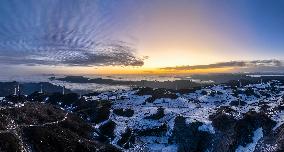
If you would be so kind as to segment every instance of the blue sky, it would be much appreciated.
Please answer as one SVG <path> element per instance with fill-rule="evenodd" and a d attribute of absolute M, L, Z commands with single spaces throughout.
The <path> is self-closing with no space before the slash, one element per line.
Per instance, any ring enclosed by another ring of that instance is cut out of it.
<path fill-rule="evenodd" d="M 91 73 L 101 72 L 105 69 L 115 69 L 132 70 L 133 66 L 139 70 L 168 67 L 204 65 L 234 61 L 248 61 L 276 59 L 280 61 L 284 60 L 284 1 L 278 0 L 204 0 L 200 1 L 194 0 L 96 0 L 0 0 L 0 66 L 11 67 L 11 70 L 21 67 L 23 73 L 27 71 L 38 71 L 42 72 L 42 68 L 49 72 L 74 67 L 92 71 Z"/>

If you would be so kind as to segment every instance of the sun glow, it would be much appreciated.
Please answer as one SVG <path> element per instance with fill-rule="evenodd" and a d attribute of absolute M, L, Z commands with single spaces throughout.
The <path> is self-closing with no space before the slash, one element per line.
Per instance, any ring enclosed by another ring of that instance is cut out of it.
<path fill-rule="evenodd" d="M 234 68 L 216 68 L 204 69 L 186 70 L 166 70 L 158 68 L 142 68 L 144 67 L 138 68 L 119 67 L 106 67 L 102 69 L 100 68 L 96 69 L 92 69 L 94 70 L 90 73 L 99 74 L 151 74 L 151 75 L 155 74 L 159 75 L 160 74 L 192 74 L 205 73 L 203 74 L 210 73 L 218 73 L 227 72 L 233 69 Z"/>

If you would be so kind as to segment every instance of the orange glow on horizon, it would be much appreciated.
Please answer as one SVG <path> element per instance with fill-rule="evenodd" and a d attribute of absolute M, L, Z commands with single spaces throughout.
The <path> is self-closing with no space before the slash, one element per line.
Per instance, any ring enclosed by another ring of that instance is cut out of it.
<path fill-rule="evenodd" d="M 53 73 L 67 75 L 102 75 L 123 74 L 128 75 L 126 74 L 136 75 L 134 74 L 141 75 L 159 75 L 166 74 L 164 75 L 171 74 L 169 75 L 188 74 L 196 74 L 217 73 L 223 73 L 230 72 L 235 69 L 233 68 L 235 67 L 217 68 L 202 69 L 186 70 L 167 70 L 159 68 L 145 67 L 128 67 L 114 66 L 84 67 L 82 66 L 74 67 L 58 66 L 50 67 L 47 66 L 44 68 L 49 70 L 47 71 L 52 71 Z M 42 67 L 39 70 L 39 67 L 34 67 L 29 70 L 33 71 L 45 72 L 43 70 L 41 71 Z"/>
<path fill-rule="evenodd" d="M 204 69 L 186 70 L 167 70 L 156 68 L 132 68 L 114 67 L 107 67 L 105 68 L 100 68 L 95 70 L 94 72 L 97 74 L 141 74 L 145 75 L 149 74 L 153 75 L 166 74 L 198 74 L 215 73 L 221 73 L 228 72 L 234 68 L 216 68 Z"/>

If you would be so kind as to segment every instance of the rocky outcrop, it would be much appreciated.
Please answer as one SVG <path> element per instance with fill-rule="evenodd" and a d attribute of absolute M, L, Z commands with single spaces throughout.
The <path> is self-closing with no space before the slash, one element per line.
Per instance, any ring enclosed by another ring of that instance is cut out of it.
<path fill-rule="evenodd" d="M 0 150 L 5 152 L 16 151 L 31 151 L 43 152 L 80 151 L 84 152 L 93 151 L 119 151 L 119 149 L 107 144 L 101 143 L 93 139 L 93 134 L 94 130 L 90 125 L 86 123 L 80 118 L 73 114 L 67 113 L 60 109 L 48 104 L 44 104 L 36 102 L 33 103 L 27 102 L 22 105 L 17 107 L 5 108 L 0 109 Z"/>
<path fill-rule="evenodd" d="M 109 119 L 111 106 L 113 104 L 109 101 L 97 101 L 93 102 L 83 101 L 79 101 L 81 102 L 77 102 L 74 106 L 76 106 L 76 108 L 72 111 L 81 117 L 85 120 L 91 123 L 96 123 L 96 124 L 100 123 Z"/>
<path fill-rule="evenodd" d="M 99 130 L 101 134 L 102 134 L 108 138 L 114 139 L 112 138 L 116 137 L 114 135 L 114 130 L 116 126 L 116 123 L 111 120 L 108 121 L 99 126 Z"/>
<path fill-rule="evenodd" d="M 162 136 L 166 134 L 167 130 L 167 126 L 166 124 L 162 124 L 162 125 L 157 127 L 144 129 L 142 130 L 134 130 L 135 135 L 140 136 Z"/>
<path fill-rule="evenodd" d="M 195 122 L 188 124 L 186 124 L 186 120 L 184 117 L 180 116 L 179 116 L 175 118 L 175 122 L 174 129 L 172 133 L 172 135 L 169 139 L 169 143 L 174 143 L 178 144 L 178 151 L 181 152 L 189 152 L 187 151 L 193 152 L 197 152 L 206 151 L 210 145 L 212 137 L 212 135 L 211 134 L 207 132 L 201 131 L 197 128 L 203 124 L 199 122 Z"/>
<path fill-rule="evenodd" d="M 255 151 L 270 152 L 279 152 L 284 151 L 284 124 L 281 125 L 271 133 L 266 136 L 257 144 L 256 149 Z"/>
<path fill-rule="evenodd" d="M 131 146 L 135 141 L 135 137 L 131 129 L 129 128 L 128 127 L 122 135 L 121 134 L 121 139 L 118 140 L 117 144 L 122 147 L 126 149 L 130 148 Z"/>
<path fill-rule="evenodd" d="M 158 120 L 164 117 L 165 116 L 164 111 L 164 109 L 162 108 L 158 108 L 157 111 L 158 112 L 149 116 L 147 116 L 143 119 L 147 119 Z"/>
<path fill-rule="evenodd" d="M 200 130 L 199 127 L 204 124 L 200 122 L 192 122 L 188 124 L 186 122 L 186 118 L 179 116 L 175 118 L 175 123 L 172 135 L 169 139 L 169 143 L 174 143 L 178 145 L 178 151 L 185 152 L 185 151 L 196 152 L 204 151 L 223 152 L 223 151 L 234 152 L 240 146 L 244 147 L 248 144 L 253 142 L 254 133 L 258 128 L 262 128 L 263 134 L 265 138 L 264 142 L 278 143 L 278 149 L 282 150 L 281 144 L 282 144 L 284 140 L 283 135 L 284 131 L 280 129 L 281 127 L 277 130 L 277 134 L 273 134 L 273 127 L 277 124 L 268 117 L 268 116 L 263 113 L 258 113 L 254 111 L 250 111 L 244 114 L 241 118 L 238 119 L 233 115 L 237 112 L 227 107 L 220 107 L 220 109 L 214 114 L 209 117 L 212 122 L 212 126 L 214 127 L 215 133 L 208 132 Z M 258 147 L 265 147 L 263 144 Z"/>
<path fill-rule="evenodd" d="M 113 112 L 114 113 L 117 115 L 125 117 L 132 117 L 134 113 L 134 110 L 130 109 L 114 109 Z"/>
<path fill-rule="evenodd" d="M 230 113 L 226 113 L 222 109 L 215 114 L 211 116 L 212 124 L 216 130 L 212 144 L 212 150 L 217 152 L 226 151 L 235 151 L 239 145 L 244 146 L 248 144 L 253 142 L 252 137 L 253 137 L 253 133 L 256 129 L 261 128 L 263 129 L 263 132 L 265 136 L 270 134 L 272 130 L 276 123 L 269 118 L 263 113 L 257 113 L 253 111 L 251 111 L 243 115 L 242 119 L 235 119 Z"/>
<path fill-rule="evenodd" d="M 136 94 L 140 96 L 145 95 L 150 95 L 152 96 L 148 98 L 147 97 L 146 102 L 150 102 L 151 103 L 155 101 L 157 99 L 164 98 L 177 99 L 178 97 L 177 95 L 173 93 L 166 89 L 160 89 L 162 88 L 156 89 L 154 89 L 146 87 L 147 88 L 140 88 L 138 92 Z"/>

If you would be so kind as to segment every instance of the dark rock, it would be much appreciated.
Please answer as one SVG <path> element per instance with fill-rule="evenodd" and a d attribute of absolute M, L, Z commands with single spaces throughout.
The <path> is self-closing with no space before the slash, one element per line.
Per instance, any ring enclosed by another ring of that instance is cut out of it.
<path fill-rule="evenodd" d="M 209 93 L 207 91 L 203 90 L 201 91 L 201 95 L 207 95 Z"/>
<path fill-rule="evenodd" d="M 277 109 L 281 111 L 284 110 L 284 106 L 282 105 L 278 106 Z"/>
<path fill-rule="evenodd" d="M 256 151 L 269 152 L 273 151 L 276 152 L 280 152 L 284 151 L 284 126 L 283 124 L 279 126 L 273 133 L 269 134 L 262 139 L 262 142 L 259 142 L 256 147 L 255 150 Z"/>
<path fill-rule="evenodd" d="M 116 123 L 111 120 L 108 121 L 100 126 L 99 125 L 99 129 L 100 133 L 108 137 L 113 139 L 114 137 L 114 130 L 116 126 Z"/>
<path fill-rule="evenodd" d="M 169 139 L 169 143 L 177 143 L 178 145 L 178 151 L 181 152 L 199 152 L 206 151 L 208 148 L 211 142 L 212 135 L 207 132 L 197 130 L 199 129 L 197 128 L 203 124 L 199 122 L 189 123 L 191 124 L 186 124 L 185 119 L 184 117 L 179 116 L 175 118 L 175 123 L 173 132 L 171 138 Z"/>
<path fill-rule="evenodd" d="M 75 105 L 78 106 L 72 111 L 74 112 L 87 121 L 91 122 L 92 123 L 99 123 L 105 121 L 109 119 L 110 111 L 110 110 L 112 103 L 109 101 L 98 101 L 92 102 L 82 101 L 84 102 L 79 102 Z"/>
<path fill-rule="evenodd" d="M 73 132 L 75 132 L 79 135 L 85 137 L 89 139 L 93 137 L 93 134 L 89 134 L 95 131 L 94 130 L 90 125 L 86 123 L 79 117 L 74 114 L 69 114 L 66 120 L 60 123 L 59 126 L 67 129 Z"/>
<path fill-rule="evenodd" d="M 95 123 L 99 123 L 104 121 L 108 119 L 110 114 L 111 103 L 109 102 L 101 102 L 96 109 L 96 111 L 93 116 L 93 119 Z"/>
<path fill-rule="evenodd" d="M 230 102 L 230 106 L 240 106 L 238 105 L 242 106 L 245 106 L 247 103 L 243 101 L 239 101 L 235 100 Z"/>
<path fill-rule="evenodd" d="M 27 100 L 31 102 L 44 102 L 48 99 L 48 95 L 43 93 L 35 92 L 27 96 Z"/>
<path fill-rule="evenodd" d="M 98 142 L 89 140 L 81 137 L 79 136 L 75 133 L 67 129 L 55 127 L 30 127 L 24 129 L 23 132 L 25 136 L 26 142 L 28 142 L 33 150 L 40 152 L 60 152 L 64 151 L 79 152 L 105 151 L 120 151 L 114 147 L 110 145 L 106 145 Z"/>
<path fill-rule="evenodd" d="M 0 133 L 0 151 L 3 152 L 20 152 L 21 149 L 20 148 L 19 140 L 14 134 L 10 133 Z"/>
<path fill-rule="evenodd" d="M 132 117 L 134 114 L 134 110 L 130 109 L 114 109 L 113 112 L 114 113 L 117 115 L 125 117 Z"/>
<path fill-rule="evenodd" d="M 150 128 L 142 130 L 134 130 L 134 133 L 139 136 L 160 136 L 165 135 L 165 134 L 167 131 L 167 126 L 166 124 L 162 124 L 162 125 L 158 127 Z"/>
<path fill-rule="evenodd" d="M 165 116 L 164 112 L 164 108 L 158 108 L 157 111 L 158 112 L 149 116 L 147 116 L 143 119 L 147 119 L 158 120 L 164 117 Z"/>
<path fill-rule="evenodd" d="M 131 129 L 129 128 L 127 128 L 125 132 L 121 135 L 121 139 L 119 140 L 118 140 L 117 144 L 122 147 L 126 149 L 130 148 L 131 146 L 130 142 L 131 143 L 133 144 L 135 141 L 135 136 L 133 134 Z"/>
<path fill-rule="evenodd" d="M 216 127 L 216 129 L 221 131 L 224 132 L 230 129 L 234 126 L 236 121 L 237 121 L 232 115 L 228 115 L 223 113 L 218 113 L 218 114 L 211 116 L 210 117 L 211 121 L 212 119 L 212 124 L 215 129 Z"/>
<path fill-rule="evenodd" d="M 218 111 L 217 113 L 209 117 L 211 118 L 213 127 L 216 128 L 217 132 L 215 136 L 213 141 L 214 141 L 212 146 L 214 150 L 212 151 L 235 151 L 235 150 L 239 145 L 246 146 L 247 144 L 252 142 L 252 140 L 253 132 L 257 129 L 261 127 L 263 128 L 264 135 L 268 135 L 270 134 L 272 129 L 275 125 L 276 123 L 269 118 L 263 113 L 257 113 L 253 111 L 247 112 L 249 113 L 244 114 L 243 118 L 239 120 L 236 120 L 233 116 L 223 112 Z"/>
<path fill-rule="evenodd" d="M 9 95 L 5 97 L 3 102 L 0 104 L 4 105 L 8 105 L 10 103 L 14 104 L 17 103 L 24 103 L 26 100 L 26 96 L 22 95 Z"/>
<path fill-rule="evenodd" d="M 0 124 L 1 128 L 0 137 L 0 151 L 21 151 L 21 145 L 23 145 L 25 149 L 29 149 L 33 151 L 44 152 L 50 152 L 69 151 L 73 152 L 82 151 L 90 152 L 95 151 L 118 151 L 120 150 L 110 145 L 93 140 L 93 133 L 94 131 L 92 127 L 77 116 L 73 114 L 68 114 L 64 111 L 60 109 L 48 104 L 44 104 L 36 102 L 31 103 L 27 101 L 24 106 L 11 108 L 1 109 L 0 112 Z"/>
<path fill-rule="evenodd" d="M 146 102 L 150 102 L 151 103 L 155 101 L 157 99 L 164 98 L 177 99 L 178 97 L 177 95 L 173 93 L 166 89 L 154 89 L 146 87 L 147 88 L 141 88 L 136 94 L 140 96 L 145 95 L 150 95 L 152 96 L 148 98 L 147 97 Z"/>
<path fill-rule="evenodd" d="M 22 125 L 35 124 L 39 124 L 56 121 L 57 120 L 63 119 L 64 117 L 65 112 L 62 110 L 58 108 L 53 107 L 52 105 L 39 103 L 32 103 L 28 102 L 24 104 L 24 106 L 17 108 L 13 108 L 1 109 L 0 112 L 2 115 L 3 113 L 3 117 L 9 116 L 10 119 L 7 120 L 14 120 L 17 124 Z"/>
<path fill-rule="evenodd" d="M 54 93 L 50 95 L 47 101 L 49 103 L 56 105 L 60 103 L 63 105 L 61 106 L 70 106 L 70 105 L 75 103 L 78 102 L 79 99 L 78 94 L 74 93 L 69 93 L 65 94 L 59 93 Z"/>

